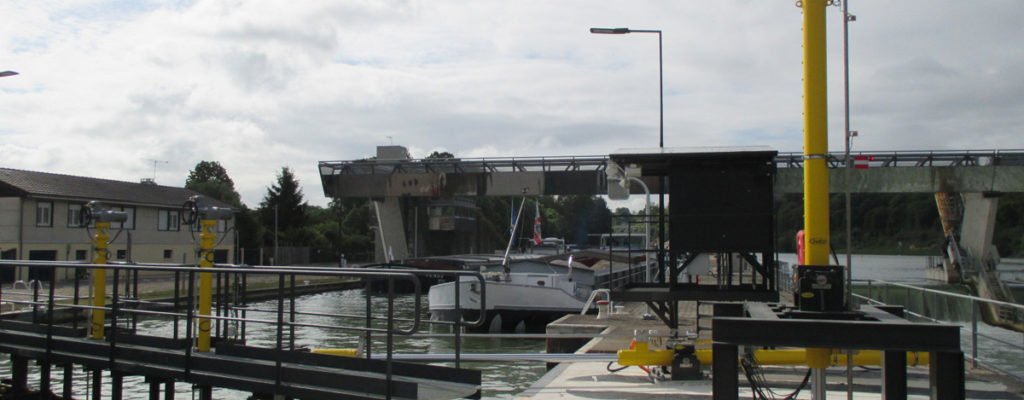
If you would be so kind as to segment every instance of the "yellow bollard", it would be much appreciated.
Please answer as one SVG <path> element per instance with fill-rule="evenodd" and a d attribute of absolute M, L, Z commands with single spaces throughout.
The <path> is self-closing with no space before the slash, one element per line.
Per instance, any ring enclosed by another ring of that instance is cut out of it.
<path fill-rule="evenodd" d="M 91 316 L 90 335 L 92 339 L 101 340 L 105 338 L 105 313 L 106 279 L 106 268 L 98 268 L 93 270 L 93 281 L 92 306 L 95 307 L 91 312 Z M 106 264 L 108 253 L 108 230 L 110 227 L 110 222 L 95 222 L 96 232 L 93 237 L 94 253 L 93 264 Z"/>
<path fill-rule="evenodd" d="M 211 346 L 211 323 L 212 301 L 213 279 L 212 272 L 199 272 L 198 324 L 197 351 L 208 352 Z M 213 250 L 215 245 L 217 220 L 202 219 L 200 223 L 201 228 L 200 241 L 199 268 L 213 268 Z"/>

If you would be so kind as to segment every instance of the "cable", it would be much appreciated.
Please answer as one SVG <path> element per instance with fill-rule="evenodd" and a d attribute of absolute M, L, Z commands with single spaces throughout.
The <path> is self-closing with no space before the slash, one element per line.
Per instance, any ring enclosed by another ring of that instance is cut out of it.
<path fill-rule="evenodd" d="M 750 385 L 755 398 L 761 400 L 790 400 L 795 399 L 806 386 L 810 378 L 812 370 L 809 368 L 801 382 L 793 392 L 785 396 L 779 397 L 780 395 L 770 388 L 763 370 L 751 353 L 740 360 L 741 365 Z"/>
<path fill-rule="evenodd" d="M 619 372 L 628 368 L 628 366 L 622 366 L 618 368 L 612 368 L 612 364 L 616 362 L 612 361 L 607 364 L 606 368 L 609 372 L 614 373 L 615 373 Z"/>

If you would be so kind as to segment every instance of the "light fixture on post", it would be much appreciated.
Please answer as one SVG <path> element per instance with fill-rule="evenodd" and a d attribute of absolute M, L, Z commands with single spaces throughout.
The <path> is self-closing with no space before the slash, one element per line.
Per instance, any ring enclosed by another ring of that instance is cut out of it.
<path fill-rule="evenodd" d="M 0 71 L 0 77 L 5 77 L 17 75 L 20 73 L 13 71 L 8 71 L 10 70 L 6 71 Z"/>

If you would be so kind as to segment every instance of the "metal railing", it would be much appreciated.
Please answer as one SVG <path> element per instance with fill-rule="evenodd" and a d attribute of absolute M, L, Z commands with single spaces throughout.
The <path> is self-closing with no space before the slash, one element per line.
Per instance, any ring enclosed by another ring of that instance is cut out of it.
<path fill-rule="evenodd" d="M 337 175 L 354 175 L 405 173 L 447 173 L 492 172 L 559 171 L 606 170 L 608 157 L 603 155 L 579 156 L 551 156 L 472 158 L 383 160 L 369 159 L 365 160 L 321 161 L 319 167 L 322 176 Z M 994 165 L 1024 165 L 1024 150 L 1013 149 L 1009 150 L 985 149 L 981 150 L 920 150 L 898 151 L 866 151 L 850 153 L 853 157 L 863 156 L 871 167 L 981 166 Z M 800 152 L 780 152 L 774 159 L 778 168 L 802 168 L 804 154 Z M 831 168 L 845 167 L 845 156 L 841 151 L 827 154 L 827 165 Z"/>
<path fill-rule="evenodd" d="M 867 291 L 867 295 L 853 293 L 854 297 L 872 304 L 903 304 L 906 314 L 919 318 L 935 322 L 958 322 L 955 318 L 938 316 L 929 311 L 924 296 L 933 295 L 943 299 L 953 299 L 966 302 L 970 310 L 970 356 L 972 368 L 981 364 L 987 367 L 1015 377 L 1019 379 L 1024 379 L 1024 368 L 1009 371 L 1004 367 L 999 367 L 979 355 L 979 350 L 990 350 L 984 346 L 1007 346 L 1011 349 L 1024 352 L 1024 332 L 1019 332 L 1022 338 L 1016 344 L 1003 339 L 979 332 L 978 315 L 980 311 L 980 305 L 984 303 L 1013 308 L 1020 311 L 1024 311 L 1024 305 L 1011 303 L 905 284 L 872 279 L 862 280 L 855 279 L 854 282 L 861 283 L 863 289 Z M 921 309 L 912 309 L 912 294 L 919 294 Z M 998 351 L 1005 351 L 1005 347 L 1000 347 Z M 1018 362 L 1023 362 L 1024 358 L 1018 358 Z"/>
<path fill-rule="evenodd" d="M 851 153 L 852 157 L 861 157 L 871 168 L 882 167 L 921 167 L 942 166 L 965 167 L 1001 165 L 1012 165 L 1019 166 L 1024 165 L 1024 150 L 996 150 L 955 150 L 947 151 L 943 150 L 923 151 L 868 151 Z M 804 154 L 799 152 L 779 153 L 776 157 L 776 165 L 780 168 L 802 168 Z M 844 153 L 839 152 L 827 153 L 827 165 L 831 168 L 840 168 L 846 166 Z"/>
<path fill-rule="evenodd" d="M 70 294 L 57 294 L 57 284 L 45 285 L 46 294 L 40 294 L 40 285 L 34 285 L 31 291 L 15 292 L 0 290 L 0 303 L 25 307 L 21 312 L 10 312 L 0 315 L 0 319 L 30 318 L 33 324 L 45 325 L 47 351 L 49 355 L 54 328 L 70 326 L 77 330 L 85 312 L 103 309 L 110 324 L 106 335 L 111 351 L 110 365 L 115 365 L 118 337 L 136 333 L 137 319 L 144 316 L 173 319 L 171 339 L 185 341 L 186 375 L 198 335 L 199 319 L 212 321 L 211 333 L 220 340 L 245 342 L 247 324 L 264 324 L 276 326 L 274 350 L 295 350 L 296 327 L 308 327 L 330 330 L 362 332 L 365 342 L 365 358 L 371 359 L 373 334 L 386 334 L 386 379 L 390 388 L 395 335 L 413 337 L 421 329 L 422 289 L 419 277 L 426 275 L 453 277 L 457 281 L 465 277 L 478 280 L 480 289 L 479 318 L 473 322 L 460 320 L 443 323 L 454 327 L 456 369 L 461 367 L 461 332 L 463 328 L 482 326 L 486 316 L 486 280 L 480 272 L 367 268 L 261 267 L 232 265 L 218 265 L 213 268 L 203 268 L 182 264 L 129 264 L 123 263 L 101 264 L 12 260 L 0 260 L 0 268 L 44 269 L 53 278 L 57 268 L 73 268 L 77 277 L 82 270 L 106 269 L 114 275 L 108 282 L 108 300 L 104 308 L 82 303 L 90 299 L 82 296 L 81 279 L 73 280 Z M 327 278 L 352 281 L 362 279 L 366 281 L 366 313 L 362 315 L 296 311 L 296 276 Z M 140 299 L 138 272 L 174 274 L 172 298 L 157 301 Z M 276 286 L 268 289 L 277 300 L 277 308 L 259 309 L 248 306 L 248 278 L 255 275 L 277 276 Z M 214 306 L 210 316 L 197 313 L 198 277 L 200 273 L 213 273 L 217 279 L 212 293 Z M 395 280 L 406 280 L 411 284 L 414 309 L 412 318 L 398 318 L 395 314 Z M 375 315 L 371 306 L 375 294 L 370 288 L 373 279 L 386 280 L 387 290 L 382 296 L 386 296 L 387 307 L 385 315 Z M 303 315 L 327 316 L 339 319 L 364 319 L 362 326 L 299 322 L 297 317 Z M 249 312 L 265 312 L 274 314 L 275 318 L 252 318 Z M 281 383 L 282 360 L 276 360 L 277 384 Z M 457 285 L 456 285 L 455 308 L 462 309 Z M 179 334 L 181 321 L 185 321 L 184 338 Z M 374 321 L 385 321 L 385 327 L 374 327 Z M 67 317 L 65 322 L 59 322 L 58 311 Z"/>

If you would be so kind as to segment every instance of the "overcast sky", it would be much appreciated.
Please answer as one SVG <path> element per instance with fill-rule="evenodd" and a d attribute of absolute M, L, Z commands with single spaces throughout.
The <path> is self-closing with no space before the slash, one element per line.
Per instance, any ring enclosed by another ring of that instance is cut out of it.
<path fill-rule="evenodd" d="M 0 78 L 0 166 L 133 181 L 154 175 L 159 184 L 182 186 L 188 171 L 203 159 L 222 162 L 248 206 L 255 208 L 283 165 L 294 169 L 311 204 L 326 204 L 315 166 L 322 160 L 350 160 L 374 155 L 376 145 L 405 144 L 417 158 L 439 149 L 462 157 L 606 154 L 623 147 L 656 147 L 658 142 L 658 51 L 656 34 L 592 35 L 587 30 L 595 25 L 664 31 L 665 146 L 768 145 L 785 152 L 802 150 L 801 13 L 792 0 L 674 1 L 366 1 L 344 0 L 314 1 L 6 1 L 0 3 L 0 70 L 15 70 L 21 75 Z M 1024 22 L 1024 4 L 1017 0 L 854 0 L 849 10 L 858 17 L 850 33 L 852 128 L 861 132 L 854 149 L 884 150 L 1024 149 Z M 829 7 L 830 149 L 843 148 L 841 11 L 838 7 Z"/>

